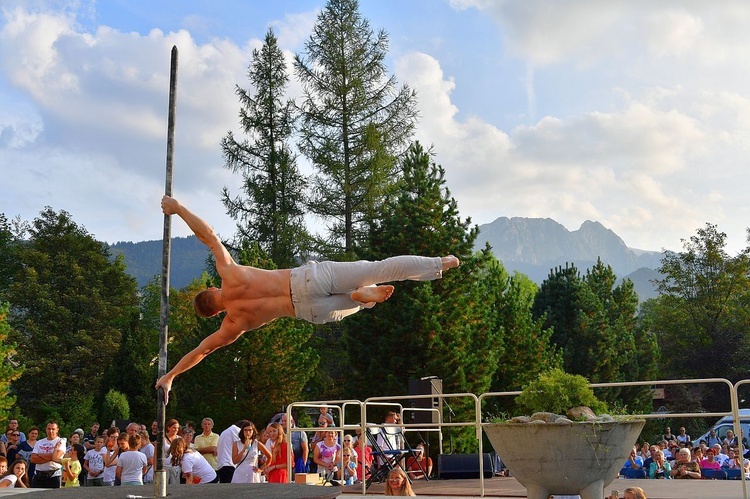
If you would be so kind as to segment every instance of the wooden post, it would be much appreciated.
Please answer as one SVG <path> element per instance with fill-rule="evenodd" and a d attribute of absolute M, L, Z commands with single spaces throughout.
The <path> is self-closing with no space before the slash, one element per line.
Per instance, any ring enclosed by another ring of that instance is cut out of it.
<path fill-rule="evenodd" d="M 171 245 L 171 217 L 165 214 L 163 221 L 163 246 L 161 280 L 160 335 L 159 339 L 158 376 L 163 376 L 167 371 L 168 318 L 169 310 L 170 267 Z M 178 58 L 178 48 L 174 45 L 171 51 L 171 61 L 167 141 L 165 195 L 172 197 L 174 136 Z M 155 453 L 156 462 L 154 468 L 154 497 L 166 497 L 167 478 L 163 463 L 163 439 L 166 414 L 165 394 L 161 387 L 157 393 L 157 415 L 158 429 Z"/>

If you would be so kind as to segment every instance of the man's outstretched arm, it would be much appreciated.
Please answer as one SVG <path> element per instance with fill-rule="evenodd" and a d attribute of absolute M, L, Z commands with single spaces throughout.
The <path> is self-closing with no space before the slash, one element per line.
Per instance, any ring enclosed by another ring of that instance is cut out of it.
<path fill-rule="evenodd" d="M 215 258 L 218 271 L 222 267 L 234 263 L 233 260 L 212 227 L 205 221 L 193 213 L 175 199 L 165 195 L 162 199 L 161 204 L 163 212 L 168 215 L 176 214 L 182 218 L 202 243 L 209 247 Z"/>
<path fill-rule="evenodd" d="M 219 348 L 226 346 L 234 342 L 245 331 L 231 328 L 232 322 L 227 323 L 226 317 L 220 329 L 208 336 L 194 349 L 182 357 L 182 358 L 172 369 L 158 380 L 155 385 L 155 389 L 163 388 L 165 404 L 168 404 L 168 398 L 174 378 L 179 375 L 195 366 L 211 353 Z"/>

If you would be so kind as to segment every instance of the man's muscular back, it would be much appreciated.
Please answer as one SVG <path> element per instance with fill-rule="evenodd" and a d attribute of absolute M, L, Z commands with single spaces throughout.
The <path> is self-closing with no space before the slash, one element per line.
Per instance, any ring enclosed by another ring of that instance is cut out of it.
<path fill-rule="evenodd" d="M 255 329 L 281 316 L 295 317 L 291 298 L 290 283 L 290 269 L 272 270 L 267 270 L 244 266 L 233 263 L 220 270 L 222 278 L 221 297 L 227 315 L 224 320 L 234 323 L 234 328 L 239 328 L 243 331 Z"/>

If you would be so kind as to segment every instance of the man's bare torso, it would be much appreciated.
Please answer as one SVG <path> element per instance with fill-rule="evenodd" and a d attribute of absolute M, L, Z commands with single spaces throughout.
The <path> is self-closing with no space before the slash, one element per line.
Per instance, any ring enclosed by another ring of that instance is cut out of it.
<path fill-rule="evenodd" d="M 228 272 L 222 272 L 222 301 L 227 314 L 223 322 L 234 323 L 232 329 L 240 329 L 244 331 L 255 329 L 279 317 L 295 317 L 290 288 L 290 269 L 266 270 L 234 264 L 229 266 Z"/>

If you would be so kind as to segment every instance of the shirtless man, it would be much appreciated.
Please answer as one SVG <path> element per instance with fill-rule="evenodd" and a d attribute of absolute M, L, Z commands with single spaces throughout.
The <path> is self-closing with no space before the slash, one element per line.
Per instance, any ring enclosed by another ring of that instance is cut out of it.
<path fill-rule="evenodd" d="M 180 216 L 200 240 L 209 247 L 215 258 L 217 271 L 222 279 L 222 288 L 210 288 L 197 294 L 193 302 L 198 316 L 209 317 L 227 311 L 218 330 L 204 339 L 196 348 L 187 354 L 167 373 L 158 380 L 155 389 L 163 388 L 166 402 L 174 378 L 197 364 L 212 352 L 237 340 L 244 332 L 258 328 L 280 317 L 294 317 L 316 323 L 338 321 L 364 308 L 369 308 L 388 299 L 394 291 L 393 285 L 376 285 L 383 282 L 407 280 L 432 280 L 441 278 L 442 271 L 459 266 L 460 261 L 454 256 L 429 258 L 414 256 L 399 256 L 376 262 L 312 262 L 294 269 L 265 270 L 237 264 L 208 224 L 171 197 L 163 196 L 161 204 L 164 214 Z"/>

